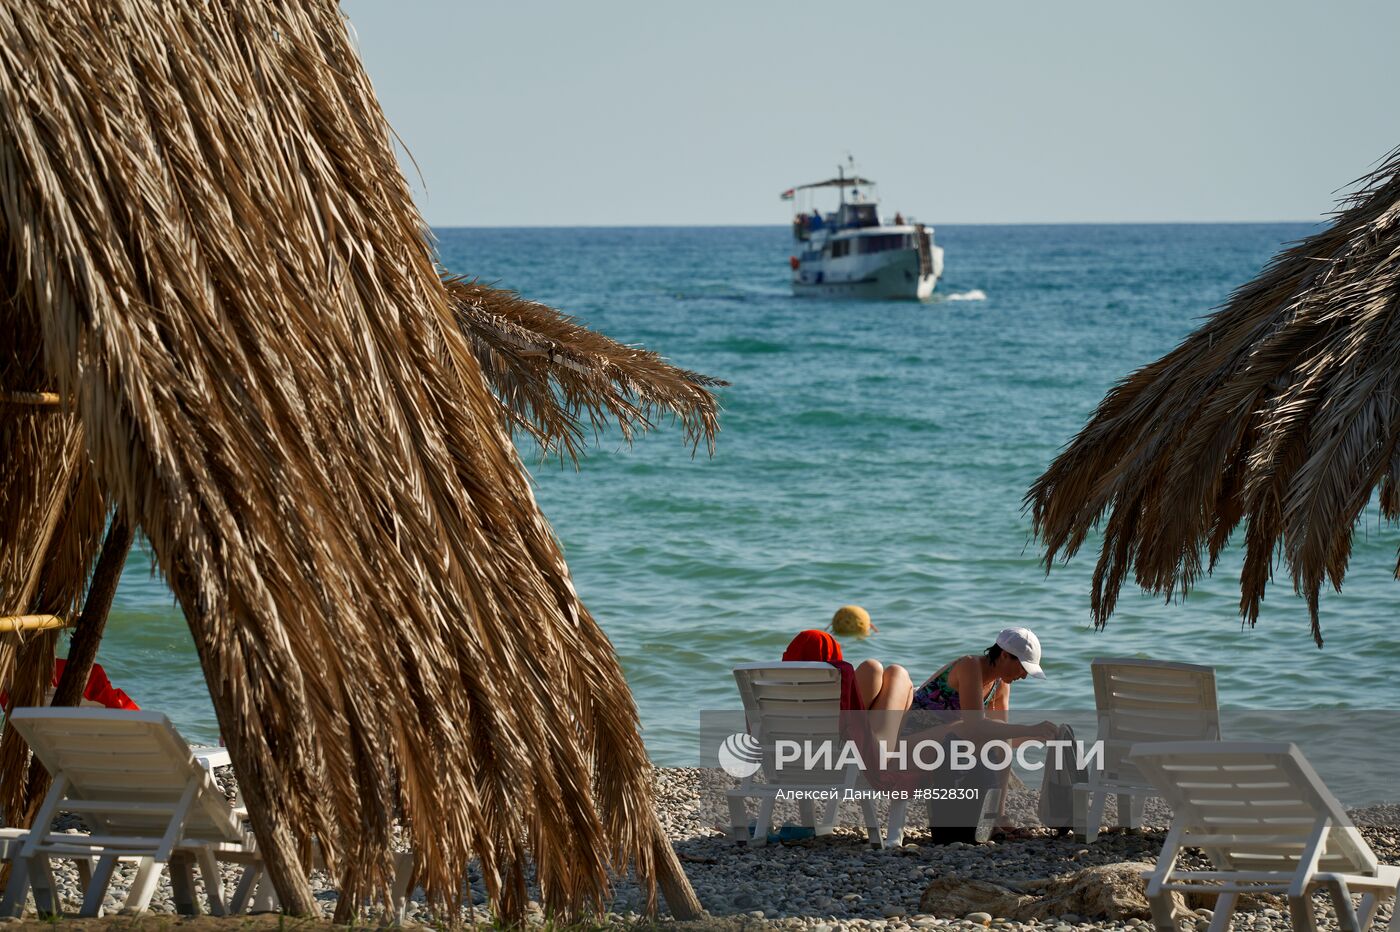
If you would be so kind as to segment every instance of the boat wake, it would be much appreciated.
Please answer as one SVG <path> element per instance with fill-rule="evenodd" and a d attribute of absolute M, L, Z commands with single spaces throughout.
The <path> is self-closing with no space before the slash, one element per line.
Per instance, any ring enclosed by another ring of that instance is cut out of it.
<path fill-rule="evenodd" d="M 944 300 L 951 301 L 979 301 L 988 299 L 986 293 L 980 289 L 973 289 L 968 291 L 952 293 L 944 296 Z"/>

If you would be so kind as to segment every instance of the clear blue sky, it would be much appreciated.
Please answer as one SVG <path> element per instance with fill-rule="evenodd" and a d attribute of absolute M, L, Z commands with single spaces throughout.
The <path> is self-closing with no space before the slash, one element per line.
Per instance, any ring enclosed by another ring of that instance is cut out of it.
<path fill-rule="evenodd" d="M 1156 2 L 823 2 L 776 0 L 498 2 L 343 0 L 382 106 L 422 170 L 407 169 L 421 208 L 432 225 L 770 224 L 787 222 L 781 189 L 830 175 L 847 149 L 880 185 L 884 205 L 938 223 L 1313 220 L 1332 208 L 1336 195 L 1400 142 L 1400 3 L 1228 0 Z"/>

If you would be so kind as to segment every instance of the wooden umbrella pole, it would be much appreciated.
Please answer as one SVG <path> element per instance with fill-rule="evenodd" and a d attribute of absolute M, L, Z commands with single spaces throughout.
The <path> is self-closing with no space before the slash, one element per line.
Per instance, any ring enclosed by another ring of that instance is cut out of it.
<path fill-rule="evenodd" d="M 235 731 L 227 730 L 229 753 L 259 846 L 268 878 L 275 889 L 284 912 L 294 916 L 317 916 L 319 912 L 311 891 L 309 880 L 298 852 L 298 844 L 286 817 L 285 809 L 269 800 L 258 780 L 253 778 L 258 772 L 256 759 L 249 754 Z M 209 691 L 220 722 L 235 721 L 235 713 L 222 689 L 214 688 Z"/>
<path fill-rule="evenodd" d="M 284 913 L 296 916 L 315 916 L 319 913 L 299 851 L 299 845 L 288 820 L 285 806 L 269 797 L 266 777 L 260 769 L 258 757 L 245 745 L 238 727 L 243 717 L 223 682 L 209 680 L 210 670 L 218 668 L 207 654 L 208 644 L 190 626 L 210 697 L 263 861 L 267 881 L 272 883 Z M 193 594 L 199 591 L 183 561 L 177 558 L 169 573 L 170 587 L 179 601 L 187 622 L 202 610 Z"/>
<path fill-rule="evenodd" d="M 66 663 L 52 702 L 52 706 L 74 706 L 80 703 L 100 644 L 124 563 L 134 539 L 134 527 L 128 519 L 124 509 L 118 508 L 108 529 L 70 645 Z"/>
<path fill-rule="evenodd" d="M 657 879 L 673 917 L 678 920 L 693 920 L 704 917 L 704 910 L 682 867 L 673 847 L 656 813 L 652 811 L 653 859 Z"/>

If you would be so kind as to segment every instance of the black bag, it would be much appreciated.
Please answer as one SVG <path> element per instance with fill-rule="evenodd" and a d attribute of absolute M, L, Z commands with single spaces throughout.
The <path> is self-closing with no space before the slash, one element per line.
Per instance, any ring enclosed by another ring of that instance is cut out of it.
<path fill-rule="evenodd" d="M 1064 835 L 1074 831 L 1074 785 L 1087 780 L 1087 770 L 1077 767 L 1077 753 L 1062 754 L 1059 767 L 1054 767 L 1055 759 L 1047 750 L 1037 814 L 1042 824 Z M 1075 736 L 1069 725 L 1061 725 L 1055 739 L 1073 743 Z"/>

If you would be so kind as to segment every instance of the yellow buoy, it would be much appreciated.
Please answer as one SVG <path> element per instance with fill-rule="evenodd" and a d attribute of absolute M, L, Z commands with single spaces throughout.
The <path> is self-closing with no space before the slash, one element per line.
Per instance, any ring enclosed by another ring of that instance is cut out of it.
<path fill-rule="evenodd" d="M 833 633 L 839 636 L 850 636 L 863 638 L 874 632 L 878 632 L 878 628 L 872 623 L 869 613 L 862 607 L 855 605 L 847 605 L 838 609 L 833 616 L 830 629 Z"/>

